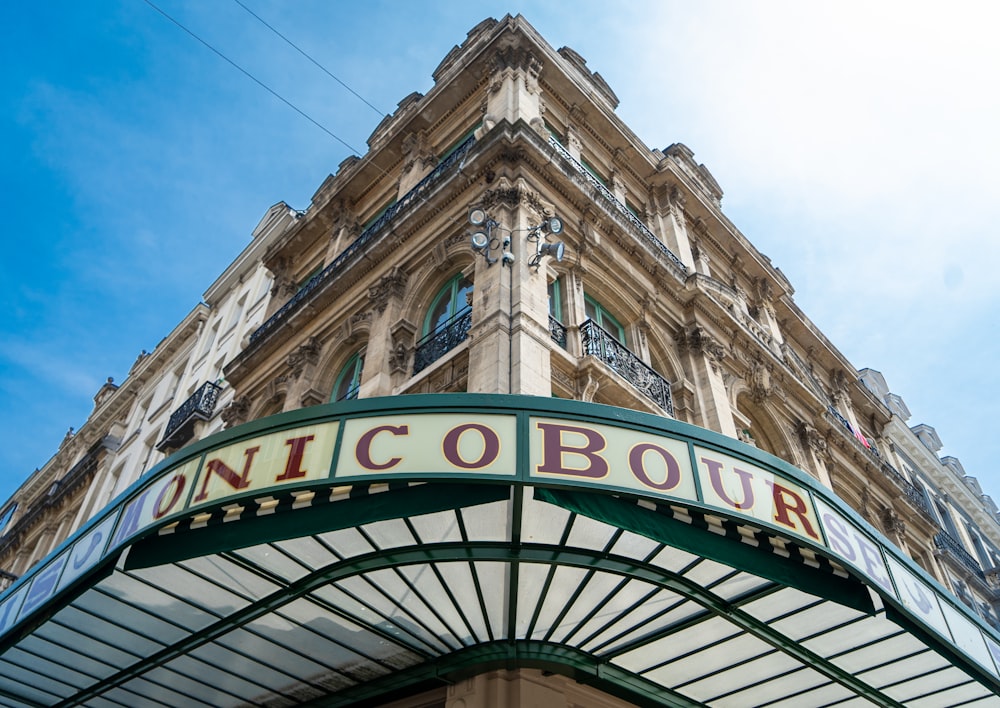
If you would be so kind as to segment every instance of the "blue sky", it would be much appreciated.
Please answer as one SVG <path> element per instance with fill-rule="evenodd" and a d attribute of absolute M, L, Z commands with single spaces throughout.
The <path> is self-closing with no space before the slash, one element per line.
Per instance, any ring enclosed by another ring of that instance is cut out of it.
<path fill-rule="evenodd" d="M 1000 307 L 998 204 L 1000 200 L 1000 94 L 996 89 L 1000 49 L 991 33 L 1000 12 L 987 3 L 634 2 L 620 8 L 606 2 L 367 2 L 241 0 L 385 114 L 411 91 L 428 91 L 436 65 L 482 18 L 520 12 L 556 47 L 571 46 L 607 80 L 622 102 L 617 112 L 651 148 L 684 142 L 724 188 L 723 211 L 791 279 L 798 304 L 858 368 L 878 368 L 914 414 L 910 422 L 934 425 L 950 453 L 1000 501 L 1000 471 L 996 467 L 1000 345 L 995 323 Z M 0 267 L 0 500 L 54 453 L 67 429 L 85 422 L 95 393 L 109 375 L 120 382 L 141 350 L 151 350 L 200 299 L 205 289 L 242 249 L 266 208 L 280 199 L 303 209 L 320 183 L 352 151 L 286 106 L 141 0 L 56 1 L 8 6 L 0 52 L 0 130 L 5 247 Z M 153 2 L 361 153 L 380 116 L 301 56 L 232 0 Z"/>

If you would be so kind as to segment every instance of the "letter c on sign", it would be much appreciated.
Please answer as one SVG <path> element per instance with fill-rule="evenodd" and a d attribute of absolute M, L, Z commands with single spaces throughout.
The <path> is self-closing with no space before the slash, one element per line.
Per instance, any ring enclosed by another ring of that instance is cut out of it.
<path fill-rule="evenodd" d="M 487 426 L 476 423 L 468 423 L 457 426 L 448 431 L 443 440 L 442 451 L 446 460 L 456 467 L 469 470 L 485 468 L 497 460 L 500 452 L 500 440 L 496 432 Z M 461 438 L 464 433 L 471 430 L 475 430 L 482 436 L 483 444 L 483 451 L 479 459 L 472 461 L 466 461 L 461 455 L 459 448 Z"/>
<path fill-rule="evenodd" d="M 402 457 L 392 457 L 384 463 L 378 463 L 371 459 L 371 446 L 376 435 L 382 432 L 389 432 L 395 435 L 409 435 L 409 425 L 394 426 L 390 425 L 382 425 L 368 430 L 359 438 L 355 452 L 358 463 L 367 470 L 381 471 L 389 469 L 401 463 Z"/>

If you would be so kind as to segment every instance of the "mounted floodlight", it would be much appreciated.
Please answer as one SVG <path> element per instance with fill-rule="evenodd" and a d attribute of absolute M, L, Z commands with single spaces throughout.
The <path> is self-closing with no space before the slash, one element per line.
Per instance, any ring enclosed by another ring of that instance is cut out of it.
<path fill-rule="evenodd" d="M 468 219 L 470 224 L 477 226 L 484 225 L 489 219 L 484 209 L 477 207 L 473 207 L 469 212 Z"/>
<path fill-rule="evenodd" d="M 485 232 L 479 231 L 471 234 L 471 245 L 474 250 L 478 251 L 482 251 L 488 247 L 490 239 L 488 235 Z"/>
<path fill-rule="evenodd" d="M 545 240 L 545 234 L 557 235 L 562 233 L 564 226 L 563 221 L 554 215 L 543 221 L 538 225 L 530 229 L 526 239 L 535 245 L 535 252 L 528 261 L 528 266 L 538 271 L 543 257 L 548 256 L 553 258 L 558 262 L 562 261 L 565 251 L 565 244 L 560 241 L 549 242 Z"/>
<path fill-rule="evenodd" d="M 556 262 L 561 262 L 565 252 L 565 246 L 563 242 L 559 241 L 560 242 L 550 242 L 540 243 L 537 254 L 539 259 L 544 256 L 550 256 L 554 258 Z"/>
<path fill-rule="evenodd" d="M 468 220 L 471 225 L 484 228 L 485 230 L 477 230 L 470 235 L 470 245 L 473 251 L 483 256 L 489 266 L 502 259 L 503 264 L 510 265 L 514 262 L 514 256 L 510 249 L 511 238 L 509 234 L 503 238 L 502 243 L 498 237 L 494 235 L 494 229 L 499 229 L 499 223 L 489 216 L 485 210 L 479 207 L 471 207 L 468 213 Z M 495 251 L 500 251 L 500 257 L 492 255 Z"/>

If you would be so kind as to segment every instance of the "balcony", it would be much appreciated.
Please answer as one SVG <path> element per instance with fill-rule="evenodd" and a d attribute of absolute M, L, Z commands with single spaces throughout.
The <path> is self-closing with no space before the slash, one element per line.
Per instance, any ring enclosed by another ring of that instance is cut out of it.
<path fill-rule="evenodd" d="M 206 382 L 200 387 L 178 408 L 171 415 L 166 427 L 163 438 L 156 446 L 157 450 L 175 449 L 181 447 L 193 437 L 195 421 L 207 421 L 212 417 L 221 387 L 211 382 Z"/>
<path fill-rule="evenodd" d="M 661 408 L 670 416 L 674 415 L 670 383 L 621 343 L 611 334 L 599 326 L 593 320 L 587 319 L 580 327 L 584 354 L 598 359 L 640 391 Z"/>
<path fill-rule="evenodd" d="M 906 479 L 894 466 L 881 456 L 874 442 L 869 440 L 867 445 L 861 442 L 850 423 L 834 406 L 828 406 L 828 414 L 841 425 L 855 447 L 869 457 L 871 461 L 884 475 L 890 479 L 901 489 L 904 497 L 930 520 L 934 519 L 927 500 L 922 490 Z"/>
<path fill-rule="evenodd" d="M 472 320 L 471 316 L 472 308 L 468 306 L 446 322 L 420 340 L 417 344 L 414 356 L 414 363 L 413 374 L 415 375 L 443 356 L 447 352 L 456 347 L 467 338 Z"/>
<path fill-rule="evenodd" d="M 566 327 L 553 316 L 549 315 L 548 319 L 550 338 L 562 348 L 566 350 L 567 340 L 567 332 Z"/>
<path fill-rule="evenodd" d="M 390 206 L 351 243 L 343 252 L 321 271 L 312 278 L 283 306 L 250 335 L 247 350 L 252 349 L 274 331 L 296 311 L 315 295 L 325 284 L 332 281 L 366 250 L 396 217 L 415 202 L 423 198 L 426 192 L 466 156 L 475 141 L 475 137 L 471 136 L 443 160 L 425 177 L 405 195 Z"/>
<path fill-rule="evenodd" d="M 650 246 L 685 275 L 687 275 L 687 266 L 657 238 L 644 223 L 603 184 L 582 163 L 575 159 L 563 145 L 553 137 L 549 137 L 549 143 L 575 170 L 581 176 L 600 194 L 615 213 L 633 226 Z"/>
<path fill-rule="evenodd" d="M 978 578 L 985 581 L 985 576 L 981 566 L 965 549 L 959 541 L 944 530 L 934 536 L 935 545 L 940 549 L 944 550 L 960 565 L 965 568 Z"/>

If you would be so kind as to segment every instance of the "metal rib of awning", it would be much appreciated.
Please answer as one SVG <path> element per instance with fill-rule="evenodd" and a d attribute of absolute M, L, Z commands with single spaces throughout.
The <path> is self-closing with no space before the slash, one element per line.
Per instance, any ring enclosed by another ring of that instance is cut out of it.
<path fill-rule="evenodd" d="M 837 562 L 766 530 L 682 505 L 493 481 L 479 484 L 407 483 L 329 487 L 269 498 L 233 521 L 231 509 L 193 515 L 126 549 L 109 572 L 42 620 L 0 655 L 0 702 L 9 706 L 221 706 L 348 705 L 430 687 L 496 666 L 528 666 L 562 673 L 638 704 L 686 706 L 947 706 L 1000 704 L 994 693 L 889 615 L 879 598 Z"/>

